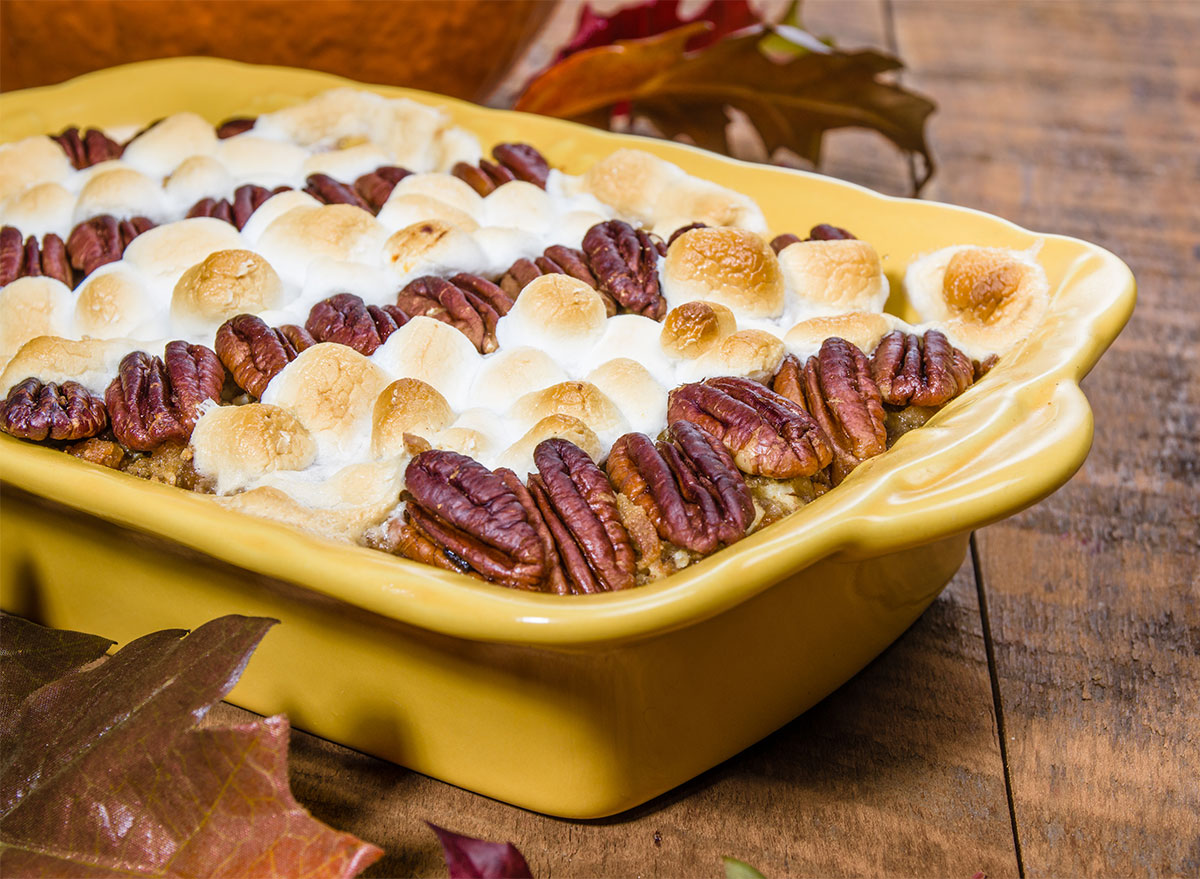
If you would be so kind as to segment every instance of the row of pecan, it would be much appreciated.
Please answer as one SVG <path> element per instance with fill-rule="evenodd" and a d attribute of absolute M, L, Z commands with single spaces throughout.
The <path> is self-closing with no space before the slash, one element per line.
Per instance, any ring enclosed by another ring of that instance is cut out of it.
<path fill-rule="evenodd" d="M 431 317 L 459 329 L 482 354 L 496 350 L 495 330 L 500 317 L 507 313 L 514 303 L 500 287 L 475 274 L 460 273 L 448 279 L 428 275 L 409 282 L 397 295 L 397 305 L 366 305 L 360 297 L 349 293 L 336 294 L 314 304 L 303 327 L 297 325 L 269 326 L 254 314 L 240 314 L 228 320 L 217 329 L 214 348 L 238 386 L 255 397 L 261 397 L 269 381 L 305 349 L 321 341 L 346 345 L 369 357 L 399 328 L 415 316 Z"/>
<path fill-rule="evenodd" d="M 149 452 L 168 442 L 187 442 L 200 415 L 200 405 L 206 401 L 219 399 L 225 382 L 225 369 L 213 351 L 205 346 L 175 340 L 167 344 L 162 358 L 137 350 L 126 355 L 119 364 L 117 376 L 109 384 L 102 400 L 74 380 L 59 384 L 30 377 L 13 386 L 0 406 L 0 431 L 34 441 L 76 441 L 96 436 L 110 426 L 115 438 L 126 450 Z"/>
<path fill-rule="evenodd" d="M 69 127 L 57 135 L 51 135 L 51 139 L 58 144 L 76 170 L 81 170 L 106 161 L 120 159 L 127 145 L 153 127 L 160 119 L 136 132 L 130 139 L 122 143 L 114 140 L 98 129 L 92 128 L 82 130 L 76 126 Z M 215 128 L 217 136 L 222 139 L 241 133 L 254 126 L 255 118 L 239 118 L 230 120 Z"/>
<path fill-rule="evenodd" d="M 535 472 L 524 484 L 514 471 L 504 468 L 492 471 L 467 456 L 444 450 L 427 450 L 413 457 L 406 470 L 407 502 L 402 516 L 386 523 L 371 545 L 446 569 L 471 574 L 508 587 L 561 594 L 584 594 L 625 589 L 637 585 L 639 568 L 651 567 L 662 554 L 664 540 L 702 555 L 741 539 L 754 519 L 754 508 L 748 487 L 723 445 L 697 425 L 681 420 L 671 425 L 657 444 L 639 433 L 622 436 L 609 454 L 607 475 L 581 448 L 562 438 L 545 439 L 534 451 Z"/>
<path fill-rule="evenodd" d="M 514 588 L 573 594 L 618 590 L 636 585 L 638 572 L 661 570 L 662 559 L 682 550 L 695 559 L 740 540 L 755 522 L 756 510 L 746 477 L 827 479 L 836 486 L 859 463 L 887 449 L 884 402 L 893 407 L 942 405 L 973 383 L 976 366 L 935 330 L 919 336 L 895 332 L 882 341 L 871 358 L 847 341 L 832 337 L 805 363 L 789 357 L 769 386 L 744 378 L 720 377 L 675 388 L 668 397 L 668 428 L 658 441 L 639 433 L 624 434 L 612 447 L 603 472 L 580 448 L 563 439 L 547 439 L 534 450 L 535 469 L 524 485 L 511 469 L 490 470 L 464 455 L 433 448 L 416 455 L 406 470 L 407 500 L 402 516 L 389 521 L 372 540 L 372 546 Z"/>
<path fill-rule="evenodd" d="M 40 241 L 34 236 L 24 237 L 17 227 L 5 226 L 0 230 L 0 287 L 25 276 L 46 276 L 54 278 L 72 288 L 83 278 L 102 265 L 119 260 L 132 240 L 156 225 L 145 217 L 118 220 L 110 215 L 101 215 L 77 224 L 64 243 L 58 235 L 51 233 L 44 235 Z"/>
<path fill-rule="evenodd" d="M 0 241 L 0 287 L 20 277 L 45 275 L 55 278 L 72 287 L 100 266 L 120 259 L 132 238 L 156 225 L 143 216 L 119 220 L 107 214 L 78 223 L 65 244 L 56 234 L 25 238 L 16 227 L 5 226 Z M 494 163 L 483 160 L 479 167 L 458 163 L 452 172 L 484 195 L 510 180 L 524 180 L 544 189 L 549 167 L 542 154 L 529 144 L 507 143 L 493 147 Z M 346 184 L 324 174 L 308 175 L 304 190 L 322 204 L 351 204 L 377 215 L 397 184 L 411 172 L 398 166 L 382 166 Z M 203 198 L 186 211 L 186 218 L 211 217 L 230 223 L 241 232 L 252 214 L 271 196 L 292 189 L 286 185 L 270 189 L 254 184 L 243 184 L 227 199 Z M 125 148 L 94 128 L 81 134 L 75 127 L 55 137 L 77 169 L 120 156 Z M 220 137 L 231 136 L 253 125 L 254 119 L 237 119 L 224 124 L 217 130 Z"/>

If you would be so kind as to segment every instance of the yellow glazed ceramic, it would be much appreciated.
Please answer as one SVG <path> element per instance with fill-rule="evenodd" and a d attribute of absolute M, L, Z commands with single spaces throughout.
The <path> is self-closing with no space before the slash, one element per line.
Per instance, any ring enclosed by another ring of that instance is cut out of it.
<path fill-rule="evenodd" d="M 1126 266 L 1106 250 L 1071 238 L 1038 235 L 994 217 L 958 207 L 892 198 L 820 176 L 737 162 L 678 144 L 613 135 L 551 119 L 497 111 L 394 87 L 371 88 L 442 107 L 484 141 L 530 140 L 557 166 L 576 173 L 619 146 L 632 144 L 756 198 L 776 233 L 827 222 L 851 228 L 878 247 L 894 290 L 901 291 L 905 266 L 918 255 L 957 242 L 1024 249 L 1038 242 L 1053 294 L 1050 311 L 1039 329 L 985 378 L 887 453 L 860 466 L 840 487 L 794 515 L 668 579 L 630 592 L 569 598 L 512 591 L 377 552 L 323 541 L 279 525 L 220 509 L 206 497 L 133 479 L 6 436 L 0 437 L 0 478 L 6 484 L 0 562 L 3 608 L 52 624 L 125 640 L 162 627 L 191 627 L 225 613 L 268 615 L 282 620 L 257 651 L 231 701 L 261 713 L 287 712 L 297 726 L 481 793 L 546 813 L 579 818 L 611 814 L 644 802 L 738 752 L 810 707 L 866 664 L 918 617 L 959 567 L 970 530 L 1010 515 L 1060 487 L 1082 463 L 1090 445 L 1093 417 L 1078 384 L 1132 314 L 1135 282 Z M 82 125 L 137 124 L 186 109 L 215 121 L 274 110 L 346 81 L 324 74 L 203 59 L 173 59 L 114 68 L 57 86 L 0 96 L 0 141 Z M 906 317 L 903 295 L 895 294 L 889 307 Z"/>

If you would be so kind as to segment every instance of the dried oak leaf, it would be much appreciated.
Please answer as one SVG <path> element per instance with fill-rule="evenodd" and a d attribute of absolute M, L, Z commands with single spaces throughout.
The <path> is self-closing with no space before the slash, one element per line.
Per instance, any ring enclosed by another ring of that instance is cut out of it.
<path fill-rule="evenodd" d="M 0 874 L 7 876 L 159 876 L 350 877 L 380 857 L 379 849 L 315 821 L 291 796 L 285 762 L 290 727 L 283 716 L 226 728 L 196 726 L 209 709 L 230 691 L 273 620 L 225 616 L 191 631 L 163 630 L 132 641 L 114 655 L 92 663 L 110 642 L 50 630 L 4 615 L 0 663 L 6 688 L 10 679 L 23 679 L 25 688 L 53 677 L 28 693 L 0 734 Z"/>
<path fill-rule="evenodd" d="M 743 111 L 759 132 L 769 154 L 784 146 L 817 165 L 824 132 L 841 127 L 861 127 L 878 131 L 903 150 L 923 158 L 924 167 L 914 182 L 917 190 L 932 176 L 934 166 L 925 135 L 925 121 L 936 107 L 931 101 L 883 77 L 903 66 L 897 58 L 875 50 L 845 51 L 827 46 L 799 28 L 763 26 L 742 30 L 697 51 L 692 46 L 715 30 L 712 22 L 696 20 L 654 36 L 621 40 L 575 52 L 537 76 L 518 99 L 514 109 L 607 127 L 614 113 L 646 117 L 667 136 L 686 135 L 703 148 L 729 153 L 727 107 Z M 762 51 L 764 40 L 788 45 L 787 53 Z"/>
<path fill-rule="evenodd" d="M 519 850 L 511 843 L 495 843 L 459 834 L 426 822 L 439 838 L 451 879 L 532 879 L 530 868 Z"/>

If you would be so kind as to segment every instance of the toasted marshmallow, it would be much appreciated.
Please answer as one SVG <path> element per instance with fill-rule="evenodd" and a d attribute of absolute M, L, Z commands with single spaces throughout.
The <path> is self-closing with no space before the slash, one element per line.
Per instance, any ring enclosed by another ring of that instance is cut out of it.
<path fill-rule="evenodd" d="M 374 170 L 379 167 L 390 164 L 390 159 L 387 153 L 373 144 L 361 143 L 346 148 L 314 153 L 307 158 L 302 167 L 302 174 L 306 177 L 315 174 L 323 174 L 345 183 L 353 183 L 357 178 Z"/>
<path fill-rule="evenodd" d="M 183 161 L 191 156 L 212 154 L 215 150 L 218 142 L 213 126 L 197 114 L 186 112 L 169 116 L 161 120 L 142 133 L 126 146 L 121 157 L 123 162 L 150 177 L 161 178 L 171 173 Z"/>
<path fill-rule="evenodd" d="M 736 318 L 729 308 L 719 303 L 694 300 L 680 305 L 669 312 L 663 322 L 660 338 L 661 349 L 670 357 L 683 360 L 694 360 L 707 352 L 737 330 Z"/>
<path fill-rule="evenodd" d="M 348 521 L 364 518 L 368 525 L 379 521 L 396 504 L 403 486 L 402 469 L 393 461 L 353 462 L 328 474 L 324 468 L 314 471 L 279 471 L 265 476 L 259 481 L 262 486 L 274 487 L 286 493 L 294 500 L 315 511 L 341 511 Z"/>
<path fill-rule="evenodd" d="M 272 379 L 261 400 L 290 410 L 313 435 L 322 454 L 341 456 L 359 454 L 370 440 L 375 400 L 390 381 L 388 375 L 373 362 L 348 346 L 332 343 L 320 343 L 305 350 Z"/>
<path fill-rule="evenodd" d="M 686 175 L 677 166 L 641 150 L 619 149 L 591 166 L 583 176 L 581 182 L 583 189 L 596 197 L 599 201 L 616 209 L 619 214 L 633 218 L 642 223 L 652 223 L 657 214 L 657 206 L 664 193 L 671 185 L 684 179 Z"/>
<path fill-rule="evenodd" d="M 159 223 L 168 217 L 168 207 L 162 189 L 157 181 L 118 162 L 107 162 L 90 170 L 94 171 L 78 195 L 72 219 L 74 225 L 100 215 L 111 215 L 119 219 L 143 216 Z"/>
<path fill-rule="evenodd" d="M 642 364 L 661 380 L 669 384 L 673 381 L 674 364 L 666 355 L 660 343 L 663 324 L 645 316 L 633 314 L 623 314 L 607 319 L 603 332 L 574 373 L 581 376 L 602 364 L 615 358 L 629 358 Z"/>
<path fill-rule="evenodd" d="M 481 145 L 477 137 L 466 129 L 451 125 L 447 125 L 439 130 L 432 145 L 432 167 L 447 172 L 458 163 L 477 164 L 482 155 Z"/>
<path fill-rule="evenodd" d="M 312 464 L 317 455 L 317 444 L 311 435 L 293 414 L 281 407 L 259 403 L 251 403 L 240 406 L 214 406 L 206 410 L 197 422 L 191 440 L 194 455 L 193 464 L 198 472 L 215 479 L 217 494 L 225 494 L 242 489 L 259 479 L 263 474 L 281 470 L 301 470 Z"/>
<path fill-rule="evenodd" d="M 470 399 L 477 405 L 499 412 L 507 411 L 518 398 L 531 391 L 543 389 L 567 380 L 568 376 L 560 366 L 545 352 L 529 346 L 502 348 L 492 355 L 484 358 L 470 391 Z"/>
<path fill-rule="evenodd" d="M 578 209 L 567 212 L 560 217 L 555 226 L 546 233 L 553 243 L 578 248 L 587 232 L 592 226 L 606 221 L 611 218 L 594 210 Z"/>
<path fill-rule="evenodd" d="M 72 174 L 73 168 L 64 151 L 54 140 L 46 136 L 36 136 L 0 146 L 0 201 L 5 201 L 30 187 L 47 182 L 63 182 Z"/>
<path fill-rule="evenodd" d="M 305 102 L 258 118 L 256 129 L 268 135 L 285 138 L 305 146 L 334 145 L 363 138 L 382 148 L 390 156 L 393 163 L 418 171 L 435 170 L 442 152 L 440 148 L 444 132 L 450 128 L 449 119 L 443 112 L 406 99 L 387 99 L 371 93 L 348 88 L 338 88 L 323 93 Z"/>
<path fill-rule="evenodd" d="M 401 283 L 422 274 L 457 271 L 481 271 L 487 262 L 486 254 L 467 232 L 449 222 L 434 219 L 417 223 L 396 231 L 384 244 L 382 258 L 385 265 L 389 266 Z"/>
<path fill-rule="evenodd" d="M 246 250 L 220 250 L 185 271 L 174 288 L 171 304 L 171 317 L 180 332 L 189 333 L 204 329 L 215 329 L 227 319 L 241 313 L 256 313 L 279 306 L 283 299 L 283 285 L 278 275 L 267 261 L 257 254 Z"/>
<path fill-rule="evenodd" d="M 222 507 L 299 528 L 321 537 L 341 543 L 357 543 L 365 531 L 383 520 L 394 505 L 394 500 L 381 502 L 373 507 L 369 505 L 316 508 L 293 498 L 289 493 L 272 485 L 265 485 L 225 497 L 218 497 L 214 500 Z"/>
<path fill-rule="evenodd" d="M 429 439 L 452 424 L 455 416 L 445 398 L 431 385 L 414 378 L 401 378 L 388 385 L 376 400 L 373 411 L 372 454 L 377 458 L 387 458 L 403 454 L 405 450 L 405 434 Z"/>
<path fill-rule="evenodd" d="M 499 321 L 496 333 L 501 347 L 531 346 L 545 351 L 570 372 L 590 350 L 604 331 L 607 316 L 604 302 L 596 291 L 584 282 L 563 274 L 546 274 L 533 279 L 521 292 L 509 313 Z"/>
<path fill-rule="evenodd" d="M 528 182 L 516 180 L 503 184 L 483 199 L 485 225 L 519 228 L 538 235 L 544 235 L 550 232 L 556 223 L 556 211 L 549 196 L 543 189 Z"/>
<path fill-rule="evenodd" d="M 895 330 L 911 330 L 908 324 L 899 318 L 884 312 L 853 312 L 839 315 L 812 318 L 799 322 L 784 335 L 784 342 L 789 351 L 803 361 L 817 353 L 826 338 L 839 337 L 853 344 L 869 356 L 883 337 Z"/>
<path fill-rule="evenodd" d="M 591 383 L 580 381 L 569 381 L 523 395 L 510 409 L 508 415 L 519 429 L 528 428 L 550 415 L 567 415 L 582 422 L 598 436 L 606 449 L 622 434 L 629 431 L 629 424 L 616 404 Z"/>
<path fill-rule="evenodd" d="M 318 208 L 322 204 L 308 193 L 301 190 L 288 190 L 270 197 L 252 214 L 242 230 L 242 234 L 251 244 L 256 244 L 263 234 L 275 221 L 295 208 Z"/>
<path fill-rule="evenodd" d="M 508 441 L 502 426 L 492 411 L 476 408 L 466 410 L 458 416 L 451 426 L 430 438 L 431 445 L 435 448 L 453 451 L 473 458 L 486 466 L 490 466 L 494 457 Z"/>
<path fill-rule="evenodd" d="M 163 185 L 169 202 L 175 211 L 180 214 L 186 213 L 195 203 L 205 198 L 224 199 L 235 187 L 235 181 L 223 164 L 207 154 L 188 157 L 176 167 Z"/>
<path fill-rule="evenodd" d="M 561 414 L 554 414 L 541 419 L 518 440 L 499 455 L 495 466 L 509 468 L 523 479 L 525 475 L 537 471 L 533 459 L 533 452 L 540 443 L 549 438 L 564 438 L 579 447 L 598 463 L 605 459 L 611 444 L 604 444 L 592 429 L 578 418 Z"/>
<path fill-rule="evenodd" d="M 102 339 L 121 338 L 158 338 L 167 334 L 166 326 L 141 273 L 123 260 L 102 267 L 91 274 L 83 283 L 77 292 L 74 311 L 75 329 L 78 334 Z"/>
<path fill-rule="evenodd" d="M 196 217 L 156 227 L 138 236 L 126 248 L 123 259 L 146 275 L 153 291 L 165 299 L 169 298 L 177 282 L 184 272 L 217 251 L 239 249 L 244 246 L 243 238 L 232 225 L 214 218 Z"/>
<path fill-rule="evenodd" d="M 755 233 L 736 228 L 697 228 L 681 235 L 672 243 L 662 268 L 662 287 L 669 306 L 673 308 L 692 300 L 704 300 L 725 305 L 741 318 L 772 318 L 782 314 L 785 302 L 784 281 L 777 258 L 767 243 Z"/>
<path fill-rule="evenodd" d="M 714 183 L 690 176 L 686 176 L 668 186 L 655 204 L 655 216 L 652 223 L 653 231 L 666 239 L 678 228 L 696 222 L 701 222 L 713 227 L 736 227 L 764 237 L 767 233 L 766 222 L 758 205 L 747 196 Z"/>
<path fill-rule="evenodd" d="M 101 340 L 95 339 L 73 340 L 45 334 L 27 341 L 8 362 L 0 379 L 0 395 L 5 395 L 12 386 L 29 377 L 36 377 L 46 383 L 72 381 L 77 382 L 98 396 L 103 397 L 106 388 L 117 374 L 119 363 L 125 355 L 139 347 L 137 343 L 127 339 Z"/>
<path fill-rule="evenodd" d="M 384 229 L 367 211 L 347 204 L 332 204 L 318 207 L 299 207 L 287 212 L 270 224 L 257 241 L 256 250 L 264 256 L 285 280 L 298 286 L 303 284 L 308 265 L 319 257 L 370 264 L 378 262 L 378 254 L 386 236 Z"/>
<path fill-rule="evenodd" d="M 22 346 L 35 337 L 67 335 L 71 320 L 72 296 L 68 287 L 55 279 L 43 276 L 19 278 L 0 289 L 0 313 L 4 316 L 0 324 L 0 362 L 8 362 Z"/>
<path fill-rule="evenodd" d="M 371 357 L 394 378 L 415 378 L 429 384 L 445 397 L 451 406 L 457 409 L 467 409 L 467 393 L 481 364 L 481 356 L 464 334 L 449 325 L 425 316 L 417 316 L 391 334 Z"/>
<path fill-rule="evenodd" d="M 438 200 L 477 220 L 483 212 L 484 199 L 462 180 L 452 175 L 441 173 L 419 173 L 406 176 L 398 182 L 389 198 L 396 198 L 413 195 L 421 195 Z"/>
<path fill-rule="evenodd" d="M 915 261 L 907 270 L 905 286 L 910 302 L 923 320 L 935 322 L 955 346 L 977 359 L 1004 352 L 1028 336 L 1042 318 L 1049 301 L 1049 285 L 1044 270 L 1031 253 L 997 248 L 958 246 L 941 250 Z"/>
<path fill-rule="evenodd" d="M 545 239 L 522 229 L 509 227 L 485 226 L 473 233 L 473 239 L 483 251 L 486 256 L 486 262 L 478 273 L 487 276 L 501 276 L 518 260 L 523 258 L 533 260 L 542 255 L 547 245 Z M 581 238 L 577 238 L 574 243 L 578 244 Z"/>
<path fill-rule="evenodd" d="M 258 183 L 262 185 L 296 184 L 301 182 L 303 165 L 309 153 L 296 145 L 263 138 L 249 132 L 219 141 L 214 155 L 228 170 L 235 180 L 241 183 Z"/>
<path fill-rule="evenodd" d="M 796 316 L 801 318 L 861 311 L 881 311 L 889 295 L 889 287 L 877 253 L 869 242 L 855 239 L 796 242 L 784 248 L 778 257 L 788 287 L 795 298 Z"/>
<path fill-rule="evenodd" d="M 71 230 L 76 197 L 63 186 L 54 182 L 46 182 L 28 188 L 8 199 L 0 210 L 0 219 L 4 225 L 16 226 L 25 236 L 43 236 L 49 233 L 57 234 L 65 241 Z"/>
<path fill-rule="evenodd" d="M 604 363 L 587 374 L 586 381 L 594 385 L 618 406 L 632 430 L 652 435 L 657 434 L 666 423 L 667 407 L 667 390 L 642 364 L 627 358 L 617 358 Z"/>
<path fill-rule="evenodd" d="M 377 216 L 379 221 L 388 230 L 398 230 L 427 221 L 439 221 L 455 227 L 465 232 L 474 232 L 479 225 L 472 215 L 450 203 L 426 194 L 416 192 L 398 193 L 394 191 Z"/>
<path fill-rule="evenodd" d="M 293 322 L 308 313 L 312 306 L 321 300 L 340 293 L 351 293 L 360 297 L 368 305 L 394 304 L 397 290 L 395 279 L 387 269 L 379 266 L 319 257 L 309 264 L 301 293 L 295 300 L 289 301 L 286 307 L 292 312 L 292 317 L 286 319 Z"/>
<path fill-rule="evenodd" d="M 737 376 L 750 378 L 757 381 L 766 381 L 775 373 L 787 352 L 783 342 L 776 336 L 766 331 L 757 329 L 745 329 L 729 335 L 698 359 L 681 364 L 678 373 L 682 381 L 698 381 L 715 376 Z"/>

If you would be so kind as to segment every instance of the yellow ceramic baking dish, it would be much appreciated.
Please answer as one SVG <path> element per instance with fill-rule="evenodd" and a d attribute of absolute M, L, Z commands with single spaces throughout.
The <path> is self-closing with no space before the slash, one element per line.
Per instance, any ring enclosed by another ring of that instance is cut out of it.
<path fill-rule="evenodd" d="M 326 542 L 280 525 L 220 509 L 209 498 L 141 481 L 6 436 L 0 437 L 2 607 L 47 623 L 126 640 L 156 628 L 189 627 L 228 612 L 280 618 L 255 655 L 231 700 L 259 713 L 288 712 L 296 726 L 475 791 L 542 812 L 585 819 L 633 807 L 722 761 L 806 710 L 864 666 L 918 617 L 962 563 L 970 530 L 1012 514 L 1059 488 L 1083 462 L 1091 443 L 1092 415 L 1078 384 L 1131 315 L 1135 297 L 1132 273 L 1111 253 L 1079 240 L 1027 231 L 998 218 L 954 206 L 893 198 L 815 175 L 738 162 L 674 143 L 613 135 L 561 121 L 494 110 L 400 88 L 370 87 L 441 107 L 485 143 L 527 139 L 564 170 L 578 172 L 619 146 L 634 145 L 756 198 L 777 233 L 828 222 L 848 227 L 877 246 L 895 291 L 889 308 L 904 316 L 903 271 L 914 256 L 957 242 L 1025 249 L 1037 242 L 1052 287 L 1051 309 L 1039 329 L 985 378 L 885 455 L 863 464 L 836 490 L 782 521 L 670 578 L 632 592 L 568 598 L 511 591 L 369 550 Z M 0 138 L 5 141 L 69 126 L 137 124 L 187 109 L 215 121 L 279 108 L 346 81 L 326 74 L 202 59 L 172 59 L 114 68 L 56 86 L 0 96 Z"/>

